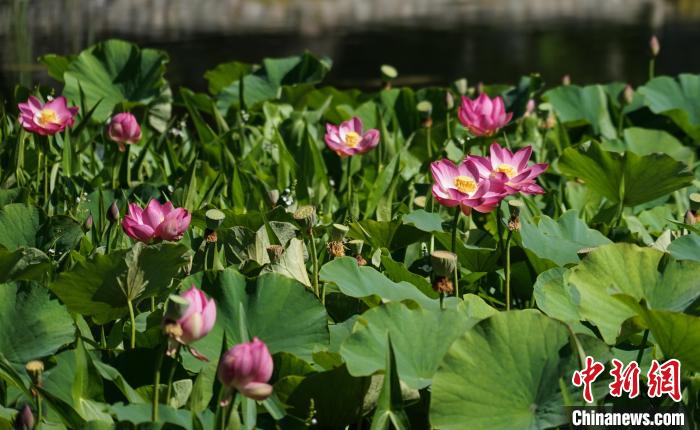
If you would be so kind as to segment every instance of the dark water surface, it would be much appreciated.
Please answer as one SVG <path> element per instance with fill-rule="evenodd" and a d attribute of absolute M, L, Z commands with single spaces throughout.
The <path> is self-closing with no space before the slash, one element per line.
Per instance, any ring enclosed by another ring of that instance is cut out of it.
<path fill-rule="evenodd" d="M 451 8 L 431 12 L 437 19 L 402 19 L 336 26 L 321 22 L 309 31 L 305 25 L 272 28 L 264 22 L 249 22 L 246 27 L 209 27 L 199 24 L 185 31 L 177 28 L 157 31 L 131 23 L 131 27 L 114 22 L 113 15 L 105 16 L 108 7 L 131 0 L 95 0 L 92 4 L 77 0 L 54 0 L 46 5 L 62 4 L 53 13 L 36 6 L 41 0 L 0 0 L 0 18 L 6 25 L 0 29 L 0 91 L 7 95 L 17 81 L 50 83 L 51 79 L 35 61 L 38 56 L 48 53 L 72 54 L 96 41 L 117 37 L 167 51 L 172 59 L 167 75 L 174 87 L 183 85 L 199 91 L 206 91 L 205 71 L 227 61 L 260 62 L 262 58 L 295 55 L 307 49 L 316 54 L 331 57 L 334 66 L 326 82 L 341 87 L 375 88 L 379 86 L 379 65 L 393 64 L 400 72 L 399 84 L 422 86 L 448 84 L 458 78 L 466 77 L 470 82 L 515 83 L 521 75 L 539 71 L 549 85 L 558 83 L 563 75 L 570 74 L 573 83 L 623 81 L 637 85 L 646 81 L 649 55 L 648 41 L 652 34 L 657 34 L 663 46 L 657 62 L 657 74 L 700 73 L 700 13 L 689 18 L 685 12 L 654 20 L 640 12 L 640 17 L 627 19 L 623 9 L 615 20 L 603 15 L 577 18 L 570 15 L 545 19 L 519 19 L 517 23 L 502 19 L 481 19 L 469 14 L 451 18 Z M 71 4 L 93 7 L 88 13 L 60 16 Z M 484 9 L 499 1 L 455 0 L 483 4 Z M 212 1 L 240 1 L 243 7 L 249 7 L 252 0 L 207 0 Z M 665 0 L 643 0 L 658 8 Z M 155 0 L 142 0 L 152 6 L 149 12 L 154 14 Z M 580 0 L 582 4 L 589 5 L 601 0 Z M 206 9 L 197 19 L 207 22 Z M 106 24 L 85 16 L 103 17 Z M 534 5 L 548 0 L 526 0 Z M 98 1 L 105 5 L 103 10 L 94 6 Z"/>

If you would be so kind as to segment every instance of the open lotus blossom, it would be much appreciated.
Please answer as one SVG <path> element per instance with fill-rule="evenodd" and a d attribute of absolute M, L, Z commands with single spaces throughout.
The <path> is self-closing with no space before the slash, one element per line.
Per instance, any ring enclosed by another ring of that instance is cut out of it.
<path fill-rule="evenodd" d="M 20 112 L 19 121 L 22 127 L 30 132 L 45 136 L 54 134 L 62 131 L 67 127 L 72 126 L 74 122 L 74 117 L 78 111 L 78 107 L 68 107 L 66 98 L 62 96 L 49 101 L 44 104 L 35 96 L 30 96 L 26 103 L 18 103 L 18 108 Z"/>
<path fill-rule="evenodd" d="M 514 194 L 518 192 L 525 194 L 543 194 L 544 190 L 535 182 L 535 178 L 544 172 L 547 168 L 549 164 L 543 163 L 528 165 L 532 150 L 530 145 L 518 151 L 514 154 L 507 148 L 502 148 L 499 144 L 494 142 L 490 147 L 490 157 L 475 156 L 471 155 L 468 158 L 478 170 L 480 178 L 487 179 L 502 184 L 507 194 Z"/>
<path fill-rule="evenodd" d="M 134 203 L 129 204 L 129 212 L 124 218 L 122 222 L 122 227 L 124 231 L 129 237 L 142 242 L 148 243 L 154 240 L 162 240 L 175 241 L 180 240 L 188 228 L 191 221 L 191 215 L 185 208 L 174 208 L 171 202 L 167 202 L 162 205 L 155 199 L 151 199 L 145 209 Z"/>
<path fill-rule="evenodd" d="M 462 103 L 458 110 L 458 116 L 460 121 L 473 135 L 478 137 L 485 136 L 492 136 L 501 128 L 505 126 L 511 119 L 513 114 L 506 112 L 502 97 L 498 96 L 492 99 L 488 97 L 485 93 L 481 93 L 477 98 L 472 100 L 465 96 L 462 97 Z"/>
<path fill-rule="evenodd" d="M 504 196 L 503 187 L 497 182 L 479 176 L 479 171 L 472 161 L 468 160 L 456 165 L 447 158 L 430 164 L 434 183 L 432 189 L 432 194 L 439 203 L 448 207 L 460 206 L 463 213 L 470 214 L 472 209 L 481 212 L 489 212 L 495 209 Z"/>
<path fill-rule="evenodd" d="M 119 150 L 123 152 L 125 151 L 125 144 L 136 144 L 142 137 L 141 129 L 136 118 L 133 114 L 127 112 L 123 112 L 115 115 L 111 118 L 107 129 L 107 133 L 110 139 L 119 144 Z"/>
<path fill-rule="evenodd" d="M 361 119 L 357 117 L 353 117 L 337 126 L 332 124 L 326 124 L 326 130 L 325 141 L 328 147 L 342 157 L 365 153 L 378 145 L 380 135 L 378 129 L 370 129 L 363 133 L 363 125 Z"/>
<path fill-rule="evenodd" d="M 239 344 L 228 350 L 221 358 L 218 369 L 218 379 L 224 386 L 235 389 L 245 396 L 260 401 L 264 400 L 272 394 L 273 387 L 268 382 L 272 376 L 273 368 L 273 360 L 264 342 L 256 337 L 250 342 Z"/>
<path fill-rule="evenodd" d="M 184 299 L 189 303 L 184 313 L 177 321 L 183 331 L 179 341 L 185 344 L 189 344 L 202 338 L 210 332 L 214 325 L 217 313 L 215 303 L 213 299 L 207 299 L 205 293 L 193 286 L 190 289 L 180 295 Z"/>

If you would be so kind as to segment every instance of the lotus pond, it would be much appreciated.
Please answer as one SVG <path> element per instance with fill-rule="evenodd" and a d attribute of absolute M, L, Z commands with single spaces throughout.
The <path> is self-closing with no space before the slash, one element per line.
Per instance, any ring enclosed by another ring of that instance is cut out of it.
<path fill-rule="evenodd" d="M 309 54 L 264 60 L 260 65 L 228 62 L 207 72 L 208 93 L 170 87 L 167 78 L 168 53 L 110 39 L 73 56 L 48 55 L 40 58 L 56 87 L 18 88 L 0 112 L 0 429 L 348 429 L 526 429 L 569 428 L 569 407 L 588 404 L 645 408 L 682 407 L 691 429 L 697 423 L 700 361 L 700 175 L 697 159 L 700 136 L 700 75 L 654 76 L 654 44 L 647 82 L 636 89 L 619 82 L 588 86 L 547 84 L 535 73 L 512 85 L 480 84 L 460 80 L 445 88 L 401 88 L 393 67 L 382 67 L 383 86 L 371 92 L 333 88 L 323 83 L 332 61 Z"/>

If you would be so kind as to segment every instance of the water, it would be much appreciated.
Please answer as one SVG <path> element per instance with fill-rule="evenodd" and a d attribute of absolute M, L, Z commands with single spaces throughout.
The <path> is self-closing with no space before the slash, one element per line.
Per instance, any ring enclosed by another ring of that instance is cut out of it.
<path fill-rule="evenodd" d="M 293 55 L 306 49 L 334 60 L 334 66 L 326 82 L 341 87 L 375 88 L 379 86 L 379 65 L 392 63 L 400 72 L 399 83 L 420 86 L 448 84 L 457 78 L 466 77 L 470 82 L 513 83 L 523 74 L 539 72 L 549 84 L 555 84 L 567 73 L 574 83 L 622 81 L 640 85 L 647 79 L 648 39 L 655 32 L 662 42 L 662 50 L 657 62 L 657 74 L 700 73 L 700 13 L 688 14 L 688 8 L 658 17 L 659 0 L 621 0 L 600 3 L 604 5 L 617 4 L 630 10 L 609 9 L 596 15 L 596 0 L 570 3 L 572 10 L 552 11 L 546 0 L 528 0 L 521 3 L 472 0 L 435 0 L 435 8 L 427 12 L 419 8 L 394 16 L 390 8 L 377 18 L 377 4 L 390 3 L 396 0 L 376 0 L 346 15 L 336 16 L 309 0 L 299 0 L 307 9 L 299 9 L 297 18 L 289 18 L 290 10 L 266 8 L 268 3 L 286 9 L 287 3 L 269 0 L 253 12 L 258 22 L 248 17 L 253 0 L 207 0 L 210 5 L 238 1 L 242 12 L 226 19 L 207 15 L 206 10 L 197 15 L 169 15 L 169 27 L 162 23 L 163 2 L 142 0 L 150 9 L 137 11 L 140 22 L 116 20 L 94 5 L 101 2 L 106 5 L 127 3 L 131 0 L 95 0 L 90 4 L 77 0 L 55 0 L 46 7 L 62 2 L 81 15 L 60 16 L 60 12 L 45 10 L 26 0 L 9 0 L 13 10 L 5 0 L 4 15 L 12 31 L 0 32 L 0 87 L 6 95 L 22 75 L 30 82 L 52 82 L 45 72 L 30 60 L 46 53 L 73 53 L 97 40 L 118 37 L 167 51 L 172 58 L 167 77 L 175 87 L 183 85 L 199 91 L 206 91 L 205 71 L 227 61 L 259 62 L 262 58 Z M 488 8 L 499 3 L 513 8 L 526 3 L 540 8 L 526 13 L 519 10 Z M 464 2 L 482 7 L 476 12 L 464 9 Z M 632 10 L 629 5 L 644 5 L 642 9 Z M 419 0 L 402 0 L 410 4 Z M 18 5 L 28 7 L 24 13 Z M 0 18 L 4 13 L 0 2 Z"/>

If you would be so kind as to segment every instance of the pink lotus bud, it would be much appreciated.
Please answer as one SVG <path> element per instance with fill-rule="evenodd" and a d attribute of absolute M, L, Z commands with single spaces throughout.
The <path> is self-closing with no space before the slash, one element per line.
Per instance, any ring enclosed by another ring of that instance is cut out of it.
<path fill-rule="evenodd" d="M 565 74 L 562 78 L 562 85 L 567 86 L 571 84 L 571 78 L 569 74 Z"/>
<path fill-rule="evenodd" d="M 23 408 L 17 414 L 15 418 L 13 427 L 17 430 L 30 430 L 34 429 L 35 424 L 35 420 L 32 412 L 29 406 L 25 404 Z"/>
<path fill-rule="evenodd" d="M 191 221 L 191 215 L 185 208 L 174 208 L 170 201 L 162 205 L 155 199 L 152 199 L 144 210 L 134 203 L 129 204 L 129 212 L 124 218 L 122 222 L 122 227 L 124 231 L 129 237 L 142 242 L 148 243 L 156 239 L 174 241 L 180 240 L 188 228 Z"/>
<path fill-rule="evenodd" d="M 68 107 L 66 98 L 62 96 L 49 101 L 43 105 L 37 97 L 30 96 L 26 103 L 18 103 L 18 108 L 20 112 L 19 119 L 21 126 L 30 132 L 45 136 L 52 135 L 62 131 L 67 127 L 72 126 L 74 122 L 74 117 L 78 111 L 78 107 Z"/>
<path fill-rule="evenodd" d="M 245 396 L 259 401 L 264 400 L 272 394 L 273 387 L 268 384 L 273 372 L 273 360 L 265 344 L 256 337 L 250 342 L 237 345 L 227 351 L 222 357 L 219 363 L 218 372 L 219 381 L 225 386 L 234 388 Z"/>
<path fill-rule="evenodd" d="M 627 84 L 621 94 L 621 102 L 622 102 L 627 105 L 631 104 L 634 98 L 634 89 L 628 84 Z"/>
<path fill-rule="evenodd" d="M 206 295 L 200 290 L 193 286 L 180 296 L 187 301 L 188 305 L 183 314 L 176 320 L 182 330 L 180 341 L 185 344 L 189 344 L 202 338 L 208 334 L 213 327 L 216 320 L 216 306 L 213 299 L 207 299 Z"/>
<path fill-rule="evenodd" d="M 660 51 L 660 43 L 656 35 L 653 35 L 650 39 L 649 44 L 651 55 L 654 57 L 658 56 L 658 55 Z"/>
<path fill-rule="evenodd" d="M 481 93 L 477 98 L 473 100 L 463 96 L 461 105 L 458 110 L 458 116 L 461 123 L 475 136 L 492 136 L 501 128 L 505 126 L 511 119 L 513 114 L 506 112 L 502 97 L 498 96 L 493 99 L 489 98 L 485 93 Z"/>
<path fill-rule="evenodd" d="M 325 137 L 325 141 L 329 149 L 335 152 L 341 157 L 351 156 L 357 154 L 364 154 L 378 145 L 380 135 L 378 130 L 372 129 L 363 132 L 363 125 L 361 119 L 353 116 L 350 120 L 343 122 L 338 126 L 331 124 L 326 124 L 327 131 Z"/>
<path fill-rule="evenodd" d="M 135 144 L 142 138 L 141 129 L 134 115 L 128 112 L 123 112 L 117 114 L 112 117 L 109 123 L 107 132 L 110 139 L 119 144 L 119 150 L 123 152 L 125 149 L 125 144 Z"/>
<path fill-rule="evenodd" d="M 535 100 L 533 99 L 529 99 L 526 105 L 525 116 L 529 116 L 534 114 L 537 106 Z"/>

